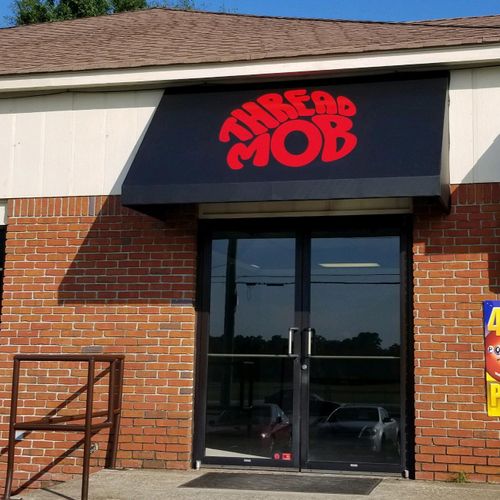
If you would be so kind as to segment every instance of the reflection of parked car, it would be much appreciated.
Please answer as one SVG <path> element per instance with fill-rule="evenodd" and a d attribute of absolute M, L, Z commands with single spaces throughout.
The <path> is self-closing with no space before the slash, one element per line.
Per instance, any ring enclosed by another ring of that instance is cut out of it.
<path fill-rule="evenodd" d="M 367 406 L 347 405 L 338 408 L 331 413 L 326 420 L 318 424 L 317 429 L 318 436 L 322 436 L 326 441 L 330 440 L 335 442 L 342 441 L 349 445 L 356 446 L 365 446 L 370 450 L 378 453 L 386 450 L 389 446 L 395 449 L 399 449 L 399 426 L 396 420 L 390 417 L 386 409 L 381 407 L 373 406 Z"/>
<path fill-rule="evenodd" d="M 309 397 L 309 407 L 310 417 L 314 420 L 320 417 L 325 417 L 331 414 L 334 410 L 340 406 L 338 403 L 325 400 L 315 393 L 311 393 Z M 294 392 L 290 389 L 284 389 L 270 395 L 265 398 L 265 403 L 273 403 L 278 405 L 289 415 L 293 415 L 293 400 Z"/>
<path fill-rule="evenodd" d="M 248 407 L 232 407 L 223 411 L 216 417 L 208 421 L 206 431 L 207 439 L 215 440 L 224 448 L 237 448 L 244 447 L 246 452 L 255 451 L 266 451 L 271 453 L 276 450 L 289 450 L 291 439 L 291 424 L 289 419 L 280 407 L 275 404 L 261 404 Z M 222 446 L 225 441 L 227 446 Z"/>

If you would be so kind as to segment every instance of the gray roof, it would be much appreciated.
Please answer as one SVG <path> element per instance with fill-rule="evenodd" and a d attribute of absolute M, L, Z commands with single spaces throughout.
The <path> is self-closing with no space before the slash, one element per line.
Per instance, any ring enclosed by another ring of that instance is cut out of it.
<path fill-rule="evenodd" d="M 303 56 L 336 55 L 414 49 L 481 45 L 500 42 L 500 16 L 493 16 L 401 23 L 269 17 L 156 8 L 105 16 L 0 29 L 0 75 L 18 75 L 22 74 L 106 69 L 152 67 L 185 64 L 250 61 Z"/>

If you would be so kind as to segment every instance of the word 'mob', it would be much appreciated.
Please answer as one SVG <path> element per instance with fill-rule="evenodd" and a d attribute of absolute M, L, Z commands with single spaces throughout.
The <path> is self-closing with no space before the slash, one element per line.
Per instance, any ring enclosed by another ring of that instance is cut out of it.
<path fill-rule="evenodd" d="M 266 167 L 269 163 L 271 155 L 278 163 L 288 167 L 304 167 L 320 157 L 322 162 L 332 162 L 341 158 L 353 151 L 357 144 L 357 137 L 351 131 L 353 124 L 351 118 L 358 112 L 355 105 L 349 98 L 342 96 L 333 97 L 329 92 L 318 90 L 309 93 L 306 89 L 284 91 L 283 95 L 276 93 L 263 94 L 254 101 L 246 102 L 238 109 L 234 110 L 222 125 L 219 135 L 219 141 L 226 143 L 236 138 L 237 142 L 230 149 L 227 155 L 227 165 L 235 171 L 244 167 L 243 161 L 251 161 L 255 167 Z M 302 133 L 306 140 L 306 148 L 301 152 L 291 152 L 287 147 L 287 139 L 291 133 Z"/>

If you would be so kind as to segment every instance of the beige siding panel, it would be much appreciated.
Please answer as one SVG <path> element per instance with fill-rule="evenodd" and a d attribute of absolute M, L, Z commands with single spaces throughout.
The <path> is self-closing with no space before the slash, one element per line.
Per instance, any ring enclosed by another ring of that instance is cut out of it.
<path fill-rule="evenodd" d="M 473 71 L 474 113 L 474 152 L 473 181 L 479 183 L 500 181 L 500 68 L 482 68 Z"/>
<path fill-rule="evenodd" d="M 141 137 L 141 131 L 138 125 L 138 118 L 137 93 L 133 104 L 135 113 L 130 113 L 125 106 L 129 97 L 125 94 L 113 96 L 115 106 L 109 106 L 107 112 L 105 127 L 106 141 L 106 146 L 104 160 L 105 170 L 103 174 L 104 189 L 108 192 L 114 193 L 120 193 L 123 179 L 126 174 L 135 155 L 137 143 Z M 120 170 L 118 177 L 116 174 L 117 169 L 112 167 L 113 162 L 123 166 Z"/>
<path fill-rule="evenodd" d="M 7 193 L 11 191 L 13 166 L 14 137 L 15 125 L 15 117 L 12 112 L 13 110 L 13 104 L 12 100 L 0 99 L 0 193 Z"/>
<path fill-rule="evenodd" d="M 500 67 L 492 67 L 455 71 L 451 72 L 450 93 L 450 180 L 454 184 L 467 183 L 477 183 L 500 182 Z"/>
<path fill-rule="evenodd" d="M 46 113 L 36 112 L 32 112 L 36 99 L 21 99 L 17 104 L 15 110 L 16 111 L 15 118 L 16 122 L 14 138 L 12 173 L 12 187 L 15 191 L 18 186 L 22 192 L 31 193 L 36 196 L 40 194 L 43 174 L 43 161 L 45 141 L 45 121 Z"/>
<path fill-rule="evenodd" d="M 43 175 L 39 194 L 46 196 L 57 196 L 67 191 L 72 174 L 72 162 L 74 130 L 73 121 L 74 114 L 72 110 L 73 106 L 73 94 L 68 93 L 43 98 L 43 111 L 39 110 L 45 114 L 45 145 L 43 163 Z"/>
<path fill-rule="evenodd" d="M 128 169 L 149 122 L 161 98 L 162 90 L 148 91 L 108 92 L 81 92 L 0 100 L 0 198 L 90 195 L 103 195 L 120 192 L 122 180 Z"/>
<path fill-rule="evenodd" d="M 472 171 L 472 166 L 474 161 L 473 148 L 473 100 L 472 77 L 472 70 L 464 70 L 451 73 L 449 97 L 449 125 L 450 147 L 449 155 L 450 175 L 450 180 L 452 183 L 473 182 Z"/>
<path fill-rule="evenodd" d="M 106 94 L 74 94 L 74 118 L 73 125 L 74 129 L 72 167 L 69 188 L 70 194 L 93 194 L 97 192 L 106 193 L 104 189 L 104 157 L 107 139 L 105 127 L 108 103 Z"/>

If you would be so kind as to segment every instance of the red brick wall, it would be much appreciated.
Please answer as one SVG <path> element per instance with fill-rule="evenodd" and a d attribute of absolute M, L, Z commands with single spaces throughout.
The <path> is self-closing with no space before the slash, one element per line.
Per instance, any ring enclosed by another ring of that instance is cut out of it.
<path fill-rule="evenodd" d="M 0 479 L 4 477 L 6 435 L 10 398 L 11 356 L 16 353 L 79 353 L 87 346 L 101 346 L 104 353 L 124 353 L 127 357 L 122 428 L 118 466 L 129 467 L 188 468 L 191 448 L 194 347 L 195 215 L 192 209 L 168 209 L 163 222 L 120 207 L 119 198 L 84 197 L 60 199 L 18 200 L 10 202 L 0 359 Z M 454 189 L 451 214 L 443 214 L 422 204 L 416 209 L 414 233 L 414 295 L 416 443 L 416 476 L 420 479 L 453 479 L 461 471 L 471 480 L 500 482 L 500 419 L 486 416 L 481 301 L 500 296 L 500 205 L 500 185 L 464 185 Z M 16 487 L 35 477 L 30 486 L 40 486 L 40 481 L 63 480 L 81 471 L 81 449 L 57 463 L 63 451 L 80 439 L 76 435 L 50 434 L 33 433 L 17 447 Z M 68 365 L 53 366 L 49 372 L 46 365 L 30 367 L 24 374 L 23 393 L 27 400 L 21 410 L 22 415 L 45 415 L 59 406 L 68 406 L 61 414 L 82 408 L 82 396 L 65 405 L 72 393 L 84 385 L 84 369 L 69 371 Z M 94 438 L 100 449 L 93 457 L 94 467 L 103 465 L 106 433 Z M 96 394 L 98 410 L 104 405 L 104 383 Z"/>
<path fill-rule="evenodd" d="M 416 433 L 416 478 L 422 479 L 450 480 L 463 471 L 469 480 L 478 481 L 500 482 L 500 418 L 487 417 L 485 395 L 484 370 L 484 336 L 482 328 L 482 300 L 499 299 L 500 285 L 500 184 L 476 184 L 457 187 L 453 189 L 451 214 L 447 215 L 429 209 L 422 205 L 415 216 L 414 235 L 414 310 Z"/>
<path fill-rule="evenodd" d="M 6 446 L 13 353 L 81 353 L 86 346 L 98 346 L 105 353 L 126 354 L 123 416 L 118 457 L 118 467 L 189 468 L 191 450 L 194 347 L 194 310 L 196 217 L 192 208 L 167 210 L 163 222 L 121 207 L 119 197 L 77 197 L 45 199 L 12 200 L 9 205 L 3 308 L 1 322 L 2 346 L 0 353 L 0 478 L 3 482 L 6 466 Z M 40 486 L 40 481 L 61 480 L 81 471 L 81 449 L 57 463 L 63 452 L 82 438 L 81 434 L 43 433 L 32 432 L 16 448 L 15 485 Z M 68 403 L 74 393 L 85 384 L 83 366 L 71 371 L 68 364 L 44 365 L 23 370 L 21 416 L 44 416 L 61 406 L 58 416 L 81 410 L 85 400 L 81 395 Z M 102 466 L 107 433 L 102 433 L 92 439 L 100 446 L 93 456 L 93 466 Z M 99 384 L 96 396 L 97 410 L 106 406 L 104 378 Z"/>

